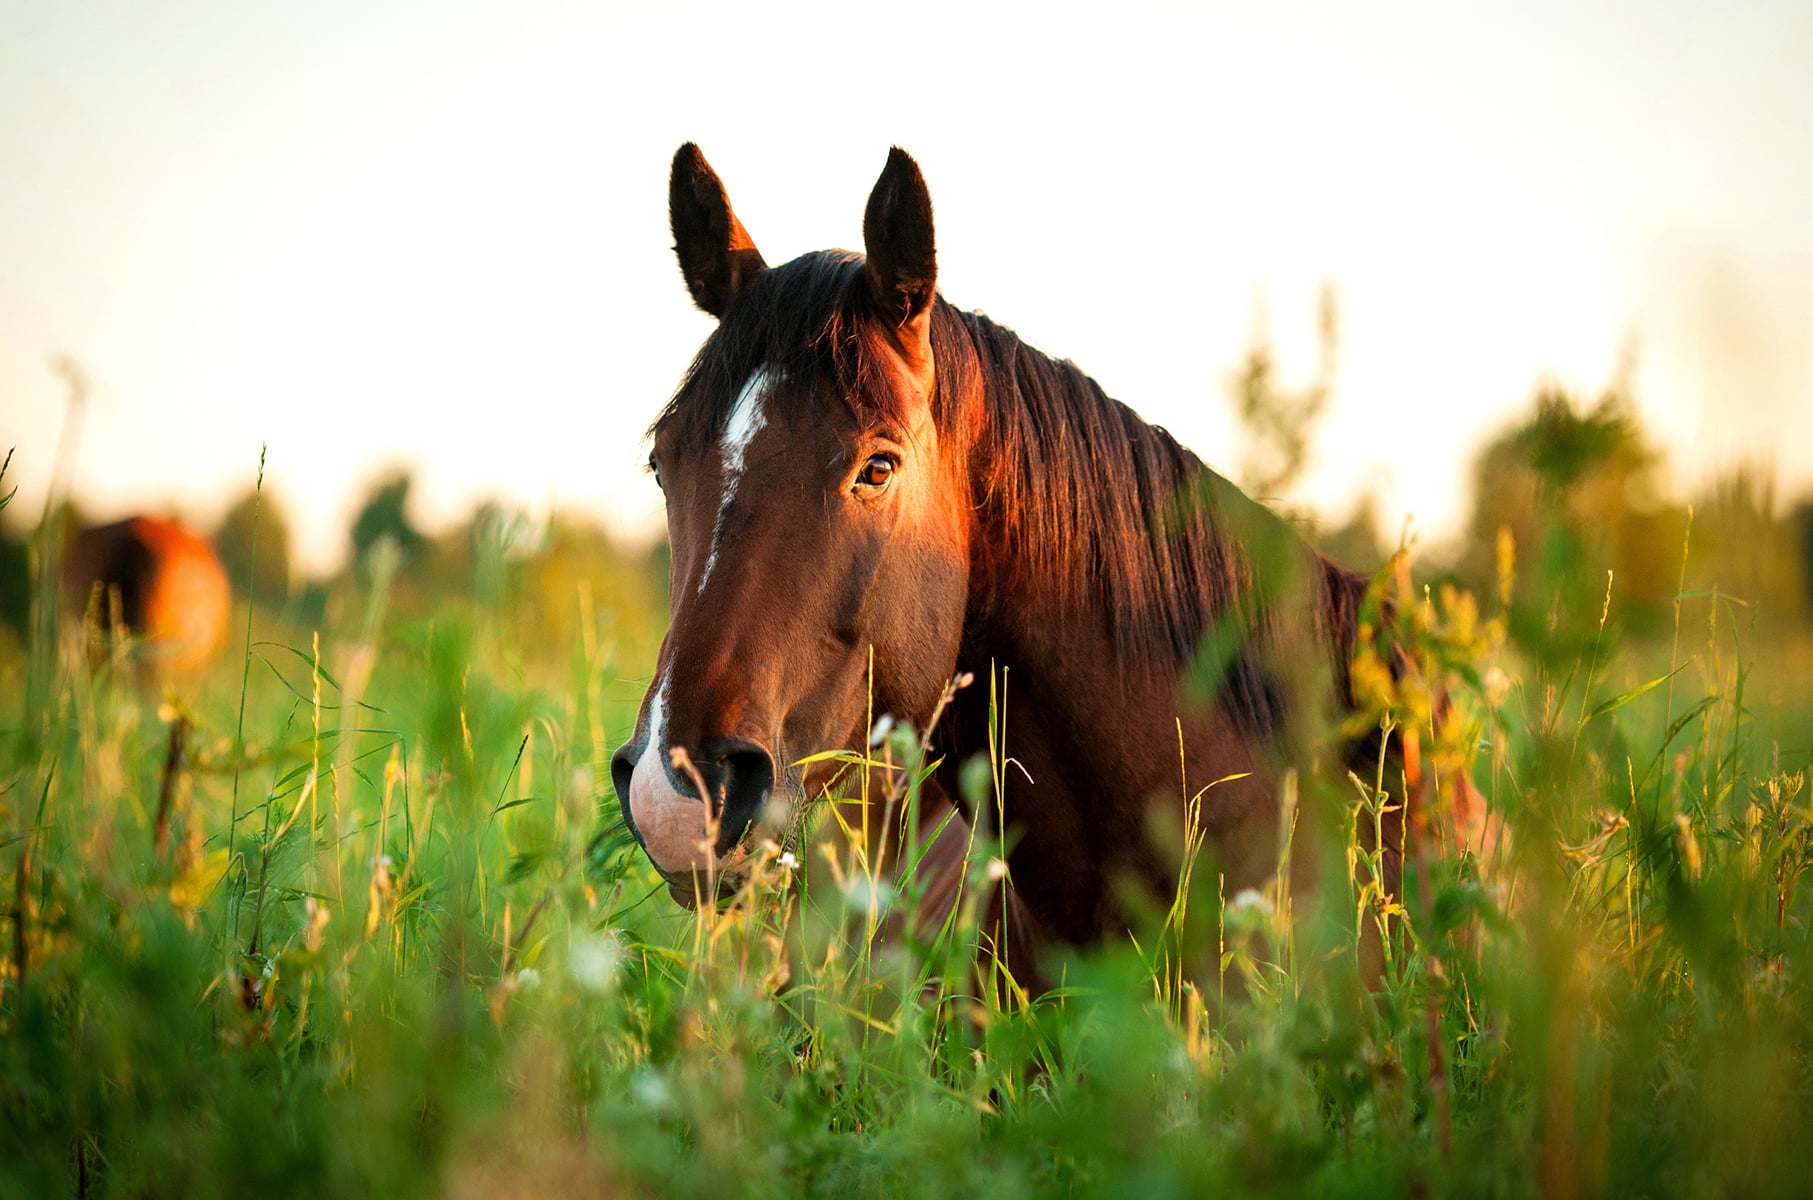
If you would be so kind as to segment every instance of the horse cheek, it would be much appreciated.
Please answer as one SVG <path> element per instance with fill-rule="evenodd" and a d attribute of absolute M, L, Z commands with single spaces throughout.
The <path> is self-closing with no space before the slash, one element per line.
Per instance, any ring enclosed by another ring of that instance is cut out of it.
<path fill-rule="evenodd" d="M 886 591 L 888 620 L 876 638 L 877 662 L 891 664 L 888 681 L 892 704 L 904 715 L 919 720 L 926 719 L 956 667 L 968 594 L 967 565 L 957 548 L 943 541 L 917 538 L 899 557 L 901 561 L 888 577 Z"/>

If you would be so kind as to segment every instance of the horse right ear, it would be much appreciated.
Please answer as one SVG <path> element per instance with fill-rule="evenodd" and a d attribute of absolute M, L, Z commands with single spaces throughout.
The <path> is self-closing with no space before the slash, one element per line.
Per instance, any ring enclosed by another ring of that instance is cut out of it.
<path fill-rule="evenodd" d="M 897 145 L 890 150 L 888 161 L 869 198 L 863 224 L 869 293 L 881 315 L 894 326 L 896 339 L 911 368 L 929 385 L 932 375 L 930 316 L 936 290 L 936 259 L 932 209 L 929 191 L 918 165 Z"/>
<path fill-rule="evenodd" d="M 674 158 L 670 179 L 670 218 L 676 253 L 688 287 L 698 307 L 713 316 L 722 318 L 740 291 L 767 266 L 760 253 L 731 208 L 724 187 L 694 142 L 681 145 Z"/>

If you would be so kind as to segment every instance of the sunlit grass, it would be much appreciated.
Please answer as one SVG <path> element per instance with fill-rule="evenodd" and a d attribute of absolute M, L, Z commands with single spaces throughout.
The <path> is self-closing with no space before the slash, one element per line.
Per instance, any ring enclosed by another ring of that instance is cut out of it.
<path fill-rule="evenodd" d="M 1438 773 L 1484 748 L 1474 774 L 1509 835 L 1499 856 L 1412 855 L 1405 925 L 1357 828 L 1402 801 L 1402 780 L 1292 773 L 1275 883 L 1228 897 L 1196 819 L 1176 830 L 1177 888 L 1122 940 L 1047 964 L 1055 989 L 1032 995 L 1001 960 L 983 899 L 1005 883 L 1002 846 L 978 834 L 951 921 L 902 933 L 925 881 L 882 867 L 891 852 L 912 864 L 929 747 L 922 732 L 884 721 L 863 753 L 845 755 L 845 799 L 815 806 L 813 841 L 764 847 L 740 902 L 696 917 L 679 911 L 620 825 L 604 762 L 629 729 L 654 641 L 581 588 L 572 624 L 556 629 L 514 615 L 508 586 L 392 613 L 396 562 L 379 559 L 321 633 L 253 622 L 237 654 L 169 693 L 140 683 L 126 643 L 91 670 L 81 629 L 0 664 L 4 690 L 0 854 L 7 936 L 0 952 L 0 1194 L 9 1195 L 1161 1194 L 1248 1193 L 1771 1193 L 1802 1188 L 1813 1115 L 1807 902 L 1798 884 L 1813 855 L 1804 750 L 1759 733 L 1806 722 L 1808 710 L 1758 713 L 1754 633 L 1737 601 L 1682 586 L 1675 649 L 1616 645 L 1616 588 L 1582 619 L 1600 627 L 1582 661 L 1482 635 L 1501 607 L 1431 593 L 1410 647 L 1470 721 L 1438 719 L 1429 696 L 1391 695 L 1395 739 L 1414 729 Z M 994 754 L 963 771 L 970 803 L 985 812 L 1012 786 L 1011 677 L 984 678 L 998 720 Z M 1341 832 L 1320 888 L 1285 887 L 1293 839 L 1316 822 Z M 1364 986 L 1360 938 L 1392 926 L 1377 987 Z M 1218 783 L 1214 764 L 1179 762 L 1180 786 L 1200 804 Z M 36 671 L 55 683 L 29 704 L 21 682 Z"/>

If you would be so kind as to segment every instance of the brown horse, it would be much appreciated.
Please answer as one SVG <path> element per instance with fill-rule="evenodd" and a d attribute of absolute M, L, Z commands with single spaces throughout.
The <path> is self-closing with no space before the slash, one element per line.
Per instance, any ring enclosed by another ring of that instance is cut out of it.
<path fill-rule="evenodd" d="M 1156 823 L 1181 828 L 1187 790 L 1201 801 L 1201 827 L 1231 895 L 1278 870 L 1281 780 L 1293 731 L 1348 704 L 1347 668 L 1366 582 L 1320 557 L 1286 526 L 1067 362 L 1053 360 L 981 314 L 960 311 L 937 295 L 932 206 L 917 164 L 896 147 L 866 205 L 863 254 L 819 251 L 769 268 L 697 147 L 676 154 L 669 194 L 679 264 L 695 302 L 719 321 L 654 426 L 651 465 L 665 493 L 672 554 L 671 623 L 632 740 L 613 755 L 613 779 L 625 819 L 683 903 L 709 878 L 733 885 L 758 831 L 784 838 L 824 777 L 790 764 L 823 749 L 864 745 L 866 714 L 888 712 L 924 727 L 955 673 L 1005 682 L 1004 748 L 1013 763 L 998 805 L 1020 920 L 1038 936 L 1081 945 L 1127 926 L 1124 881 L 1163 894 L 1176 883 L 1176 861 L 1151 834 Z M 936 729 L 943 792 L 954 797 L 958 766 L 992 745 L 987 688 L 961 692 Z M 1387 887 L 1396 890 L 1397 854 L 1387 852 Z"/>
<path fill-rule="evenodd" d="M 154 675 L 191 671 L 210 661 L 222 642 L 231 614 L 231 590 L 220 562 L 209 542 L 174 520 L 151 516 L 137 516 L 110 524 L 85 528 L 73 538 L 62 571 L 65 595 L 76 612 L 86 612 L 91 603 L 99 603 L 95 616 L 102 630 L 119 624 L 140 640 L 135 653 L 139 662 Z"/>

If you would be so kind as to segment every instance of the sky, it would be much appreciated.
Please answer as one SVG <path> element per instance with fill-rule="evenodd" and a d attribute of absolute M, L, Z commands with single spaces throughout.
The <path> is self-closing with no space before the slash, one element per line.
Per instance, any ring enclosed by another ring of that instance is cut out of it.
<path fill-rule="evenodd" d="M 1317 293 L 1327 283 L 1340 297 L 1343 339 L 1332 405 L 1297 499 L 1338 516 L 1370 491 L 1391 533 L 1406 516 L 1437 540 L 1465 518 L 1470 455 L 1549 379 L 1593 396 L 1629 361 L 1640 409 L 1685 487 L 1742 458 L 1774 462 L 1787 494 L 1813 490 L 1813 4 L 1637 4 L 795 4 L 140 3 L 125 5 L 0 0 L 0 445 L 27 517 L 43 503 L 67 409 L 52 355 L 73 356 L 93 382 L 73 459 L 76 498 L 95 516 L 175 510 L 206 526 L 251 485 L 268 445 L 267 489 L 288 515 L 304 568 L 332 570 L 363 491 L 389 467 L 413 467 L 417 522 L 430 530 L 459 521 L 479 499 L 598 516 L 627 536 L 654 537 L 661 517 L 643 434 L 712 323 L 691 306 L 672 258 L 665 208 L 667 163 L 682 140 L 699 141 L 768 261 L 860 241 L 861 208 L 892 143 L 917 157 L 935 199 L 941 291 L 1089 371 L 1113 394 L 1230 473 L 1241 459 L 1227 382 L 1258 326 L 1270 330 L 1287 383 L 1313 374 Z"/>

